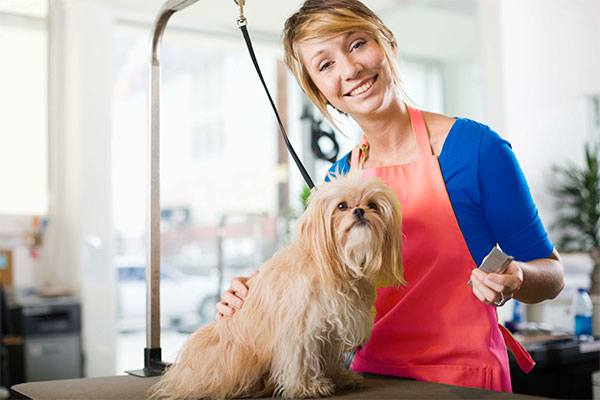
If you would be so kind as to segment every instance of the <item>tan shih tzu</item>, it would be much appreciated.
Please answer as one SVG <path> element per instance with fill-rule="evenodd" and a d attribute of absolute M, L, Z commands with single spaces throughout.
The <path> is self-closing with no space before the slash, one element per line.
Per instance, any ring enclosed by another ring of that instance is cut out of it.
<path fill-rule="evenodd" d="M 249 292 L 242 308 L 230 317 L 222 318 L 198 330 L 189 337 L 177 355 L 175 362 L 149 391 L 150 398 L 169 399 L 253 397 L 279 395 L 288 398 L 306 398 L 328 396 L 338 390 L 359 387 L 362 383 L 362 376 L 343 368 L 343 355 L 366 342 L 372 330 L 377 287 L 404 284 L 401 251 L 401 215 L 397 195 L 378 178 L 363 178 L 357 172 L 333 178 L 311 193 L 305 213 L 297 221 L 298 230 L 296 240 L 278 252 L 261 267 L 260 272 L 247 281 Z"/>

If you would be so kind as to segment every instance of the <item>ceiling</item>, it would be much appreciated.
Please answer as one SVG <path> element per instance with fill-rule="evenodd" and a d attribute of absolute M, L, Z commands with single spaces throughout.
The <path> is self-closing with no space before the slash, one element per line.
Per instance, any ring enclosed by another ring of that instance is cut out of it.
<path fill-rule="evenodd" d="M 302 0 L 247 0 L 244 9 L 248 21 L 248 25 L 254 32 L 279 37 L 284 21 L 300 7 Z M 192 25 L 199 28 L 231 27 L 235 28 L 235 21 L 239 13 L 239 8 L 233 0 L 200 0 L 176 14 L 173 18 L 186 25 Z M 472 16 L 476 14 L 477 0 L 363 0 L 364 3 L 385 20 L 386 16 L 392 13 L 401 13 L 405 7 L 417 7 L 430 8 Z M 166 0 L 94 0 L 100 3 L 108 4 L 117 8 L 146 19 L 150 16 L 156 15 Z"/>

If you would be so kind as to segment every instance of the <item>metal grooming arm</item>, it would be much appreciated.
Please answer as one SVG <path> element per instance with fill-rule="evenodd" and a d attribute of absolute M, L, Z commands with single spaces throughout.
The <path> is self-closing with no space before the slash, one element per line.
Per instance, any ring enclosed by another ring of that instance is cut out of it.
<path fill-rule="evenodd" d="M 156 376 L 162 374 L 167 365 L 162 359 L 160 343 L 160 79 L 161 75 L 160 60 L 160 48 L 163 34 L 170 18 L 174 13 L 183 10 L 199 0 L 168 0 L 161 8 L 153 24 L 150 47 L 150 83 L 149 87 L 150 111 L 150 134 L 148 140 L 149 155 L 148 164 L 149 168 L 147 230 L 146 295 L 146 346 L 144 350 L 144 368 L 140 370 L 126 371 L 128 374 L 144 377 Z M 245 0 L 232 0 L 240 7 L 240 14 L 237 20 L 238 27 L 242 29 L 252 59 L 276 114 L 285 140 L 289 150 L 311 189 L 314 185 L 290 145 L 276 110 L 255 59 L 247 32 L 245 28 L 246 22 L 243 11 Z"/>
<path fill-rule="evenodd" d="M 168 0 L 161 8 L 153 24 L 151 40 L 150 78 L 149 87 L 150 134 L 148 140 L 149 157 L 148 162 L 149 168 L 147 229 L 149 229 L 147 240 L 146 283 L 146 347 L 144 351 L 144 368 L 140 370 L 127 371 L 128 374 L 144 377 L 156 376 L 161 374 L 166 366 L 162 359 L 160 343 L 160 79 L 161 75 L 160 54 L 161 41 L 169 19 L 174 13 L 186 8 L 197 2 L 199 0 Z"/>

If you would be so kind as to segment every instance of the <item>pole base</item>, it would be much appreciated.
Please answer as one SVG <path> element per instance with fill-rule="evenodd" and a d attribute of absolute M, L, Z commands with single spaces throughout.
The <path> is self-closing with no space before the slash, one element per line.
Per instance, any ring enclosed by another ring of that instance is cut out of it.
<path fill-rule="evenodd" d="M 145 365 L 143 369 L 136 370 L 124 371 L 128 374 L 133 376 L 144 377 L 144 378 L 149 377 L 159 376 L 163 374 L 165 370 L 171 363 L 166 363 L 161 360 L 161 348 L 150 348 L 152 349 L 144 348 L 144 365 Z"/>
<path fill-rule="evenodd" d="M 164 370 L 143 368 L 144 369 L 124 371 L 128 374 L 134 376 L 145 378 L 151 377 L 158 376 L 162 375 L 163 371 Z"/>

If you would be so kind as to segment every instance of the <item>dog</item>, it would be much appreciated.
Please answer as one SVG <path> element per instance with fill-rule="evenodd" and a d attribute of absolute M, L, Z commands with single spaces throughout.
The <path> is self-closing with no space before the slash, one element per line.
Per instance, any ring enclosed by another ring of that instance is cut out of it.
<path fill-rule="evenodd" d="M 378 178 L 364 178 L 358 173 L 334 176 L 309 195 L 306 211 L 298 218 L 296 239 L 278 252 L 261 267 L 260 272 L 247 281 L 249 291 L 242 308 L 229 317 L 222 318 L 192 333 L 180 350 L 174 363 L 148 392 L 151 399 L 167 399 L 257 397 L 275 395 L 287 398 L 310 398 L 328 396 L 339 390 L 362 387 L 362 376 L 343 367 L 344 353 L 352 352 L 368 340 L 373 326 L 376 289 L 382 286 L 399 286 L 404 284 L 401 247 L 402 238 L 400 205 L 395 193 Z"/>

